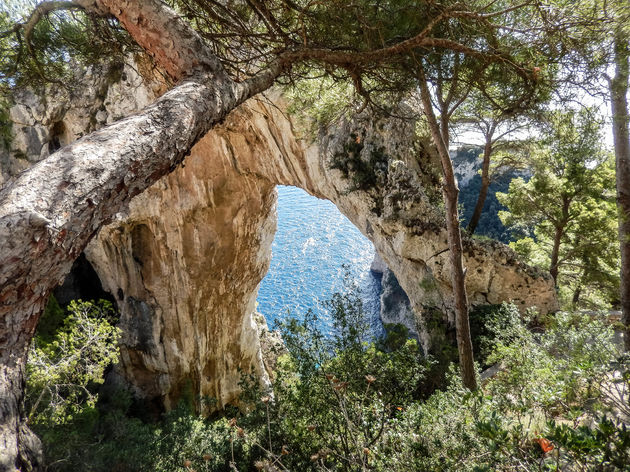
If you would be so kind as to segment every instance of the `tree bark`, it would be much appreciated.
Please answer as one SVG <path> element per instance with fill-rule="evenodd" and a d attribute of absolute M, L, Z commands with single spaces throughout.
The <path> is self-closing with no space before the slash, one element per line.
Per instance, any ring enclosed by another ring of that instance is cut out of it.
<path fill-rule="evenodd" d="M 550 262 L 550 266 L 549 271 L 554 281 L 554 285 L 557 285 L 558 270 L 559 252 L 567 222 L 569 217 L 569 212 L 570 200 L 567 196 L 563 196 L 562 218 L 555 226 L 555 231 Z"/>
<path fill-rule="evenodd" d="M 561 243 L 563 232 L 563 228 L 559 227 L 556 227 L 554 237 L 551 255 L 550 260 L 550 264 L 549 271 L 554 281 L 554 284 L 557 288 L 558 267 L 559 251 Z"/>
<path fill-rule="evenodd" d="M 617 201 L 619 220 L 619 235 L 621 258 L 620 282 L 622 321 L 625 326 L 624 341 L 626 351 L 630 351 L 630 128 L 630 117 L 628 107 L 628 95 L 630 72 L 630 47 L 627 39 L 621 30 L 617 30 L 614 39 L 614 48 L 615 74 L 610 83 L 611 105 L 612 111 L 614 148 L 616 161 L 616 181 Z"/>
<path fill-rule="evenodd" d="M 436 117 L 433 111 L 428 84 L 423 72 L 420 72 L 419 82 L 424 113 L 427 118 L 432 137 L 441 160 L 444 182 L 442 191 L 446 209 L 446 218 L 447 234 L 452 270 L 453 293 L 455 308 L 456 334 L 462 379 L 465 386 L 471 390 L 477 389 L 468 312 L 468 304 L 465 283 L 465 271 L 463 265 L 463 249 L 457 207 L 459 190 L 456 182 L 451 159 L 448 150 L 448 141 L 444 138 L 448 136 L 448 124 L 443 122 L 441 131 Z"/>
<path fill-rule="evenodd" d="M 82 2 L 83 7 L 110 11 L 129 29 L 175 80 L 188 77 L 141 113 L 126 118 L 91 134 L 60 150 L 23 173 L 0 193 L 0 307 L 0 471 L 40 470 L 43 465 L 40 441 L 28 429 L 23 401 L 24 372 L 29 344 L 51 289 L 61 282 L 75 260 L 98 230 L 118 213 L 124 213 L 131 199 L 178 166 L 195 143 L 232 110 L 249 97 L 269 87 L 282 69 L 279 63 L 250 80 L 239 84 L 230 80 L 220 64 L 194 32 L 172 11 L 156 0 L 128 1 L 104 0 L 100 2 Z M 162 47 L 162 41 L 168 46 L 169 55 L 159 55 L 151 46 Z"/>
<path fill-rule="evenodd" d="M 582 289 L 582 287 L 581 280 L 574 291 L 572 299 L 572 306 L 575 310 L 576 309 L 579 302 Z"/>
<path fill-rule="evenodd" d="M 489 172 L 490 164 L 490 159 L 492 152 L 492 139 L 493 131 L 492 129 L 486 138 L 484 148 L 481 179 L 481 186 L 475 207 L 467 228 L 468 232 L 472 235 L 475 231 L 481 217 L 490 184 Z"/>

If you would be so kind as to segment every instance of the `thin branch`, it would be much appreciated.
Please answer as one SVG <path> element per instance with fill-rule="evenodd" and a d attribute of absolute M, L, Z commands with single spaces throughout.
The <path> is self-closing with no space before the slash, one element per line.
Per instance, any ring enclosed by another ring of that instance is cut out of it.
<path fill-rule="evenodd" d="M 26 37 L 29 38 L 38 22 L 47 14 L 54 11 L 76 9 L 84 9 L 81 5 L 71 1 L 52 1 L 41 3 L 35 7 L 29 17 L 25 22 L 15 23 L 12 27 L 7 30 L 0 32 L 0 39 L 7 37 L 23 29 Z"/>
<path fill-rule="evenodd" d="M 35 28 L 40 21 L 47 15 L 52 12 L 57 11 L 83 9 L 80 4 L 70 1 L 51 1 L 41 3 L 35 7 L 26 21 L 21 23 L 14 24 L 11 28 L 0 33 L 0 39 L 7 37 L 13 34 L 18 35 L 18 40 L 21 32 L 23 32 L 26 45 L 29 54 L 32 58 L 38 73 L 43 80 L 49 82 L 63 84 L 59 80 L 48 77 L 45 72 L 43 66 L 40 62 L 32 43 L 32 36 Z"/>

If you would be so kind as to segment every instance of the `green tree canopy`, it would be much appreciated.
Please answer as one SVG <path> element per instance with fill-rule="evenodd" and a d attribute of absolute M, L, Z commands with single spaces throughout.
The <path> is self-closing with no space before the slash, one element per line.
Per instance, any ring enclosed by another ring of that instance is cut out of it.
<path fill-rule="evenodd" d="M 530 261 L 550 270 L 565 297 L 577 303 L 581 294 L 603 295 L 605 302 L 617 300 L 619 252 L 617 247 L 614 161 L 611 155 L 602 147 L 601 126 L 587 111 L 579 112 L 554 112 L 551 116 L 546 134 L 530 157 L 533 174 L 529 181 L 519 178 L 513 180 L 507 194 L 496 194 L 509 211 L 500 212 L 501 220 L 522 238 L 511 245 Z"/>
<path fill-rule="evenodd" d="M 73 84 L 73 75 L 77 68 L 113 60 L 122 60 L 123 56 L 133 51 L 139 51 L 127 33 L 115 21 L 86 13 L 76 2 L 45 2 L 8 0 L 0 9 L 0 96 L 6 96 L 13 88 L 26 86 L 37 87 L 51 82 L 70 88 Z"/>

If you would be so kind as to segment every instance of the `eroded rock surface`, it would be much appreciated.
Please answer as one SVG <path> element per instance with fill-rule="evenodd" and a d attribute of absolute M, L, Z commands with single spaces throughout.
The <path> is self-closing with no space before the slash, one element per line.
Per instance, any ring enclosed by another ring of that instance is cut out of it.
<path fill-rule="evenodd" d="M 157 96 L 165 91 L 165 85 L 158 78 L 146 59 L 139 56 L 126 64 L 118 63 L 77 72 L 73 87 L 65 88 L 55 84 L 38 91 L 28 90 L 21 90 L 13 98 L 14 103 L 9 112 L 9 118 L 12 124 L 13 138 L 7 149 L 0 144 L 0 185 L 16 174 L 43 159 L 56 150 L 93 131 L 143 108 L 153 102 Z"/>
<path fill-rule="evenodd" d="M 451 278 L 443 218 L 437 207 L 439 200 L 436 162 L 427 146 L 413 141 L 414 122 L 363 115 L 341 121 L 314 140 L 300 139 L 279 94 L 253 99 L 228 116 L 224 124 L 204 137 L 193 149 L 183 165 L 133 200 L 128 210 L 100 232 L 85 252 L 107 290 L 117 299 L 124 335 L 121 347 L 122 360 L 116 371 L 144 399 L 171 408 L 185 391 L 194 398 L 216 397 L 218 408 L 237 399 L 240 370 L 252 370 L 266 379 L 254 317 L 257 288 L 268 268 L 276 222 L 276 184 L 299 186 L 314 196 L 331 200 L 372 242 L 409 297 L 409 306 L 421 326 L 423 307 L 434 307 L 446 314 L 445 323 L 452 322 Z M 120 81 L 98 88 L 100 95 L 88 90 L 80 100 L 56 105 L 28 96 L 13 109 L 16 136 L 11 153 L 3 153 L 0 161 L 5 179 L 57 147 L 67 142 L 149 102 L 160 89 L 160 84 L 121 74 Z M 509 299 L 524 307 L 535 306 L 545 312 L 557 306 L 551 279 L 517 261 L 513 253 L 502 245 L 465 240 L 467 287 L 471 303 L 498 303 Z M 431 349 L 431 337 L 419 335 L 425 349 Z"/>
<path fill-rule="evenodd" d="M 275 194 L 273 184 L 237 172 L 223 150 L 208 139 L 199 144 L 186 164 L 132 201 L 128 214 L 118 222 L 104 228 L 86 251 L 105 287 L 116 296 L 121 314 L 121 326 L 123 330 L 122 357 L 118 372 L 130 381 L 139 396 L 163 401 L 165 408 L 173 407 L 183 392 L 193 392 L 192 397 L 209 396 L 217 399 L 219 408 L 236 398 L 241 370 L 263 374 L 258 338 L 253 318 L 258 285 L 267 271 L 271 256 L 271 245 L 275 231 Z"/>
<path fill-rule="evenodd" d="M 411 307 L 409 299 L 391 270 L 385 269 L 382 279 L 381 307 L 380 316 L 382 321 L 385 326 L 389 324 L 400 324 L 404 326 L 409 330 L 409 334 L 417 338 L 421 329 L 418 325 L 418 321 Z"/>

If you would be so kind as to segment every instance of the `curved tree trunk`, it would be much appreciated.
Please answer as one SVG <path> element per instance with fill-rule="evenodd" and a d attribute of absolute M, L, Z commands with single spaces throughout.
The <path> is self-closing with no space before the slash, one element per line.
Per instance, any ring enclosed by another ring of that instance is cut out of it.
<path fill-rule="evenodd" d="M 0 193 L 0 305 L 0 471 L 37 470 L 42 466 L 41 445 L 28 429 L 23 406 L 24 371 L 29 344 L 51 289 L 61 282 L 75 260 L 98 230 L 118 213 L 124 212 L 131 199 L 178 166 L 198 139 L 248 97 L 269 87 L 281 68 L 277 66 L 240 85 L 231 80 L 197 35 L 169 9 L 156 0 L 130 1 L 105 0 L 94 2 L 81 0 L 82 6 L 112 12 L 131 33 L 175 79 L 188 78 L 142 112 L 93 133 L 60 150 L 23 173 Z M 167 54 L 157 54 L 166 48 Z"/>
<path fill-rule="evenodd" d="M 616 68 L 614 77 L 610 82 L 611 103 L 613 123 L 613 133 L 616 162 L 616 178 L 617 200 L 619 219 L 619 234 L 621 258 L 621 297 L 622 321 L 625 326 L 625 350 L 630 352 L 630 116 L 628 108 L 628 95 L 630 75 L 630 46 L 622 31 L 617 31 L 615 38 L 614 50 Z"/>

